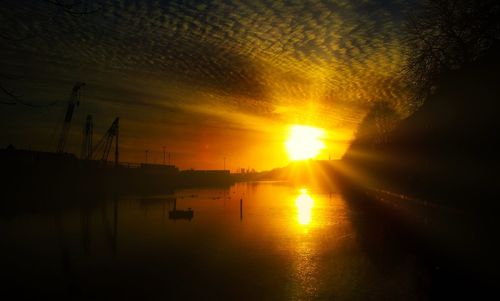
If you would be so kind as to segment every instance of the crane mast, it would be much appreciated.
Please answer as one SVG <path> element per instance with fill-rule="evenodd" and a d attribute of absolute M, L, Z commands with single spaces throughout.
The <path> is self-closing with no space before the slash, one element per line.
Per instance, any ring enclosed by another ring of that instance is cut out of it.
<path fill-rule="evenodd" d="M 83 132 L 83 137 L 81 154 L 81 158 L 85 160 L 90 160 L 92 155 L 93 131 L 93 122 L 92 115 L 87 115 L 85 125 L 84 123 Z"/>
<path fill-rule="evenodd" d="M 82 82 L 77 82 L 74 86 L 70 97 L 68 101 L 68 105 L 66 111 L 59 139 L 57 147 L 57 153 L 63 153 L 66 145 L 68 134 L 70 129 L 71 123 L 75 109 L 79 106 L 80 98 L 80 92 L 81 88 L 86 84 Z"/>
<path fill-rule="evenodd" d="M 100 159 L 100 161 L 104 163 L 108 161 L 109 154 L 114 140 L 115 144 L 115 166 L 118 166 L 119 160 L 119 118 L 117 117 L 113 122 L 110 127 L 92 151 L 92 158 L 96 160 Z M 99 159 L 96 155 L 100 152 L 102 152 L 102 155 Z"/>

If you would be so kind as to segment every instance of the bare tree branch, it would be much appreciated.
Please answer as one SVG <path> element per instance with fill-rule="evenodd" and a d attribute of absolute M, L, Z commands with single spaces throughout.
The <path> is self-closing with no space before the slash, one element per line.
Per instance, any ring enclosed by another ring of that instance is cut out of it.
<path fill-rule="evenodd" d="M 426 0 L 409 18 L 406 25 L 407 34 L 406 39 L 407 48 L 406 55 L 408 59 L 403 73 L 413 85 L 415 98 L 420 102 L 428 98 L 434 88 L 438 78 L 443 71 L 456 69 L 475 60 L 480 56 L 492 45 L 493 41 L 500 38 L 500 4 L 492 0 L 475 1 L 469 0 Z"/>
<path fill-rule="evenodd" d="M 11 91 L 7 90 L 0 82 L 0 91 L 1 91 L 12 101 L 8 101 L 0 100 L 1 104 L 14 105 L 20 102 L 20 100 L 17 95 L 15 95 L 13 91 Z"/>
<path fill-rule="evenodd" d="M 101 1 L 91 0 L 44 0 L 44 2 L 59 8 L 64 12 L 72 16 L 79 16 L 92 14 L 97 12 L 103 8 Z M 41 105 L 36 105 L 23 101 L 21 96 L 17 94 L 12 90 L 5 87 L 0 80 L 0 93 L 6 96 L 8 100 L 0 100 L 0 104 L 11 105 L 19 104 L 31 107 L 47 107 L 56 104 L 57 102 Z M 12 35 L 4 32 L 0 32 L 0 40 L 8 41 L 13 43 L 17 42 L 21 42 L 29 39 L 35 37 L 35 33 L 28 33 L 22 37 Z M 0 79 L 5 80 L 11 80 L 13 79 L 0 73 Z M 15 31 L 15 22 L 9 20 L 11 24 L 6 26 L 12 28 L 12 31 Z"/>
<path fill-rule="evenodd" d="M 71 15 L 75 16 L 91 14 L 95 13 L 102 9 L 103 5 L 101 2 L 89 0 L 83 0 L 79 1 L 75 0 L 66 1 L 60 0 L 44 0 L 44 1 L 61 8 L 65 12 Z"/>

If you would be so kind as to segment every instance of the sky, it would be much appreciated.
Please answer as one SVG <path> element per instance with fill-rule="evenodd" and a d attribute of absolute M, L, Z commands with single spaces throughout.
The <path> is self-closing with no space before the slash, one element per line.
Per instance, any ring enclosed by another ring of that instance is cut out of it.
<path fill-rule="evenodd" d="M 290 160 L 285 145 L 292 125 L 306 125 L 323 129 L 325 146 L 317 159 L 340 159 L 355 136 L 357 127 L 373 104 L 380 101 L 388 102 L 403 116 L 411 110 L 401 73 L 404 60 L 402 29 L 405 14 L 412 8 L 408 0 L 380 1 L 273 1 L 125 1 L 84 1 L 72 11 L 79 12 L 86 8 L 90 14 L 71 14 L 48 1 L 4 0 L 0 2 L 0 65 L 0 83 L 18 96 L 26 105 L 0 104 L 0 148 L 12 143 L 15 147 L 42 150 L 54 150 L 68 97 L 75 82 L 85 82 L 82 99 L 73 119 L 67 150 L 79 155 L 82 138 L 82 126 L 87 114 L 92 114 L 94 122 L 94 141 L 98 141 L 115 118 L 120 117 L 121 162 L 145 162 L 147 149 L 149 163 L 163 163 L 163 146 L 170 155 L 171 162 L 183 169 L 222 169 L 225 161 L 227 169 L 248 168 L 263 170 L 286 165 Z M 0 94 L 0 101 L 9 101 L 5 95 Z"/>

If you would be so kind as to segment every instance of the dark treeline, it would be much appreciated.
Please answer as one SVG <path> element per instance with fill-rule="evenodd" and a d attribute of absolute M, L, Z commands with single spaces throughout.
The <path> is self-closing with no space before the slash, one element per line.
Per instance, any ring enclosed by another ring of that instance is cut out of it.
<path fill-rule="evenodd" d="M 360 130 L 359 136 L 343 159 L 386 188 L 429 198 L 452 205 L 483 206 L 498 205 L 488 195 L 493 197 L 499 180 L 498 174 L 499 162 L 496 157 L 500 150 L 497 142 L 500 125 L 498 113 L 500 106 L 500 87 L 498 83 L 498 75 L 500 71 L 499 46 L 495 45 L 489 54 L 475 63 L 461 69 L 443 74 L 436 91 L 413 115 L 402 121 L 389 133 L 384 136 L 378 135 L 376 130 L 380 117 L 373 111 L 367 115 Z M 378 110 L 378 105 L 373 108 Z"/>
<path fill-rule="evenodd" d="M 495 199 L 495 189 L 499 182 L 498 170 L 499 162 L 496 157 L 500 150 L 498 143 L 500 124 L 500 86 L 497 78 L 500 73 L 500 40 L 499 5 L 490 1 L 443 1 L 431 1 L 422 8 L 409 23 L 408 40 L 411 48 L 406 72 L 415 91 L 414 95 L 424 102 L 414 114 L 398 123 L 398 115 L 386 103 L 377 103 L 367 115 L 359 128 L 357 138 L 343 159 L 361 174 L 372 180 L 371 184 L 379 188 L 405 193 L 451 206 L 473 208 L 486 212 L 493 207 L 499 207 Z"/>
<path fill-rule="evenodd" d="M 471 300 L 494 292 L 499 264 L 498 254 L 500 243 L 496 233 L 499 204 L 496 189 L 500 183 L 499 170 L 500 164 L 496 156 L 500 151 L 499 139 L 500 127 L 500 30 L 499 5 L 491 1 L 461 1 L 440 0 L 426 2 L 408 25 L 408 63 L 406 73 L 410 85 L 414 90 L 414 101 L 421 104 L 412 115 L 402 120 L 388 103 L 380 102 L 374 105 L 361 124 L 356 138 L 342 160 L 351 172 L 343 190 L 351 203 L 367 207 L 376 220 L 391 220 L 391 228 L 400 233 L 398 240 L 411 242 L 424 254 L 425 264 L 429 266 L 429 285 L 432 299 Z M 411 196 L 408 200 L 399 195 Z"/>

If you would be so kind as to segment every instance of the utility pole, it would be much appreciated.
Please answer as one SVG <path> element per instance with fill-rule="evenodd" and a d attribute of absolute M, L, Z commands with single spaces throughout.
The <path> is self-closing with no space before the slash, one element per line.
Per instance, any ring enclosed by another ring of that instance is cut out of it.
<path fill-rule="evenodd" d="M 145 150 L 145 164 L 148 164 L 148 158 L 149 150 Z"/>
<path fill-rule="evenodd" d="M 115 134 L 116 139 L 115 148 L 115 166 L 116 168 L 119 164 L 119 118 L 117 118 L 115 119 L 116 123 Z"/>
<path fill-rule="evenodd" d="M 224 170 L 226 170 L 226 157 L 224 157 Z"/>
<path fill-rule="evenodd" d="M 164 166 L 166 162 L 165 159 L 165 146 L 163 146 L 163 164 Z"/>

